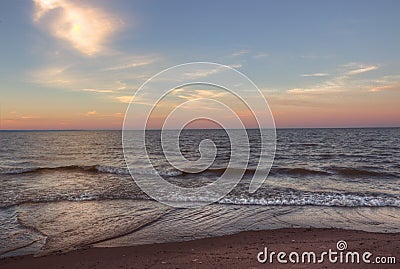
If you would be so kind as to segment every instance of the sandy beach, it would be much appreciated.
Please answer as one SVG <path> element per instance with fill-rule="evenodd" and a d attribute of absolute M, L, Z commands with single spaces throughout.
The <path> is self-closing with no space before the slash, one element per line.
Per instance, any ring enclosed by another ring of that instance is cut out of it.
<path fill-rule="evenodd" d="M 323 263 L 311 264 L 295 264 L 289 263 L 291 268 L 376 268 L 396 268 L 396 264 L 375 264 L 375 257 L 396 257 L 396 262 L 399 264 L 400 234 L 370 233 L 361 231 L 332 229 L 279 229 L 277 230 L 255 231 L 242 232 L 232 235 L 181 242 L 154 244 L 139 246 L 107 248 L 90 248 L 77 250 L 66 253 L 57 253 L 40 257 L 27 256 L 6 258 L 0 261 L 0 268 L 264 268 L 287 268 L 288 264 L 279 264 L 276 259 L 271 263 L 267 262 L 262 264 L 257 261 L 257 255 L 267 247 L 268 251 L 283 252 L 289 253 L 296 252 L 312 251 L 318 254 L 330 249 L 337 251 L 337 241 L 344 240 L 347 244 L 347 251 L 363 253 L 368 251 L 373 254 L 369 259 L 372 264 L 365 264 L 361 260 L 359 264 L 332 263 L 326 258 Z"/>

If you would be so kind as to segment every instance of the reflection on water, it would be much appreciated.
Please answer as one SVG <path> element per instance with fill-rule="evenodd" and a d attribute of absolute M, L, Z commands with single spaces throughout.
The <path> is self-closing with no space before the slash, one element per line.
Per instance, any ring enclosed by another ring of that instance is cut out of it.
<path fill-rule="evenodd" d="M 369 207 L 341 208 L 334 207 L 266 206 L 224 205 L 217 204 L 195 209 L 182 209 L 170 208 L 157 202 L 142 200 L 104 200 L 98 201 L 66 202 L 26 204 L 19 206 L 17 210 L 8 210 L 8 215 L 3 211 L 3 219 L 14 220 L 12 224 L 8 223 L 2 224 L 8 227 L 8 232 L 3 232 L 1 250 L 2 256 L 32 253 L 41 255 L 57 251 L 66 251 L 90 245 L 102 247 L 135 245 L 164 242 L 181 241 L 235 233 L 241 231 L 301 227 L 356 229 L 373 232 L 399 232 L 400 214 L 400 208 L 386 207 Z"/>

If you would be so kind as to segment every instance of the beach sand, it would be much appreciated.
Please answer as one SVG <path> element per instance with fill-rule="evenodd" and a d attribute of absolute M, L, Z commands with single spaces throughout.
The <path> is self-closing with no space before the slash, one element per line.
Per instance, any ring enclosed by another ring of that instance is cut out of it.
<path fill-rule="evenodd" d="M 0 268 L 112 268 L 290 268 L 396 268 L 400 262 L 400 233 L 393 234 L 371 233 L 360 231 L 333 229 L 296 229 L 284 229 L 260 231 L 248 231 L 232 235 L 188 241 L 137 246 L 109 248 L 91 248 L 77 250 L 66 253 L 58 253 L 40 257 L 27 256 L 7 258 L 0 260 Z M 274 262 L 262 264 L 257 261 L 257 254 L 267 246 L 269 251 L 284 251 L 288 253 L 295 251 L 301 254 L 304 251 L 314 251 L 317 255 L 330 249 L 337 252 L 336 242 L 344 239 L 347 243 L 347 251 L 357 251 L 361 254 L 368 251 L 374 254 L 369 260 L 373 261 L 377 256 L 395 256 L 397 265 L 391 264 L 351 264 L 329 263 L 328 258 L 321 264 L 278 264 L 275 256 Z"/>

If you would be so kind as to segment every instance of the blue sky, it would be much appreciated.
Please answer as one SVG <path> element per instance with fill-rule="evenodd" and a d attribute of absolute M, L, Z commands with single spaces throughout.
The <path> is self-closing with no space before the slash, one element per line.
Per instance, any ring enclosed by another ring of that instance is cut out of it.
<path fill-rule="evenodd" d="M 19 1 L 3 0 L 0 4 L 0 53 L 1 129 L 120 128 L 129 98 L 145 80 L 165 68 L 186 62 L 209 61 L 229 65 L 248 75 L 262 91 L 269 102 L 279 127 L 380 126 L 399 126 L 400 68 L 400 29 L 400 1 L 151 1 L 111 1 L 23 0 Z"/>

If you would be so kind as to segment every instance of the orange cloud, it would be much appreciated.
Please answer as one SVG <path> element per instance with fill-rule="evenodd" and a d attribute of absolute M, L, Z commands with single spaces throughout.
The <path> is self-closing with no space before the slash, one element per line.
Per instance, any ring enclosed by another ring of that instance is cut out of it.
<path fill-rule="evenodd" d="M 88 55 L 92 55 L 101 52 L 105 41 L 121 24 L 120 20 L 102 10 L 88 6 L 84 6 L 67 0 L 33 0 L 36 7 L 36 11 L 34 15 L 34 21 L 48 28 L 52 35 L 68 42 L 76 49 L 82 53 Z"/>
<path fill-rule="evenodd" d="M 377 86 L 370 89 L 370 92 L 379 92 L 388 90 L 392 90 L 398 88 L 400 88 L 400 85 L 385 85 L 381 86 Z"/>
<path fill-rule="evenodd" d="M 90 111 L 85 114 L 88 116 L 92 116 L 97 114 L 97 112 L 93 110 L 94 111 Z"/>

